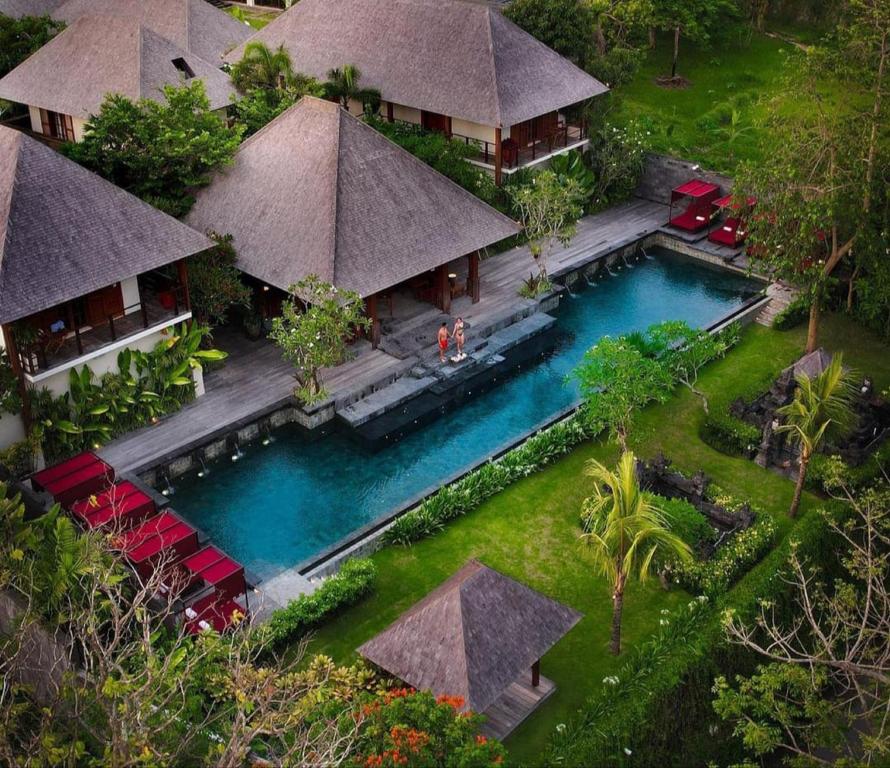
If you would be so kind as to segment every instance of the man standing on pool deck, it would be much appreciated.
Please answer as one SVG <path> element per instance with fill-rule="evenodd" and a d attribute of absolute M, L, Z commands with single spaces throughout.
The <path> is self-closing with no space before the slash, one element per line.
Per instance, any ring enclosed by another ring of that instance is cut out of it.
<path fill-rule="evenodd" d="M 447 350 L 449 341 L 449 336 L 447 328 L 447 322 L 443 322 L 437 334 L 438 341 L 439 357 L 441 363 L 445 363 L 445 351 Z"/>

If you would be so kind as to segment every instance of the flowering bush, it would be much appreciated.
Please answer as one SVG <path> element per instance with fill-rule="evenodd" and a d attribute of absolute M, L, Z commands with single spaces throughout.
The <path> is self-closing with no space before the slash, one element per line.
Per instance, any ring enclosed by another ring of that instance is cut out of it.
<path fill-rule="evenodd" d="M 587 160 L 594 174 L 596 182 L 589 205 L 591 211 L 601 210 L 629 197 L 635 189 L 644 166 L 645 155 L 649 147 L 649 137 L 651 132 L 647 130 L 638 121 L 631 121 L 624 125 L 619 126 L 604 124 L 597 130 L 591 130 Z"/>
<path fill-rule="evenodd" d="M 479 733 L 479 728 L 485 718 L 472 712 L 463 712 L 464 701 L 461 697 L 447 696 L 434 697 L 430 692 L 419 692 L 406 688 L 397 688 L 376 695 L 362 709 L 363 719 L 352 764 L 356 768 L 394 768 L 398 766 L 429 768 L 456 766 L 463 768 L 486 768 L 503 763 L 506 753 L 500 742 L 488 739 Z"/>

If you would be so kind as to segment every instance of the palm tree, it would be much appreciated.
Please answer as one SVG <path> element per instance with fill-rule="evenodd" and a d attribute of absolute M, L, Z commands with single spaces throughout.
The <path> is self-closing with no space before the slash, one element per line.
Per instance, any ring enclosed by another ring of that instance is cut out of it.
<path fill-rule="evenodd" d="M 331 69 L 327 74 L 328 81 L 325 85 L 328 97 L 338 101 L 344 109 L 349 110 L 350 100 L 361 102 L 366 111 L 376 112 L 379 107 L 381 95 L 379 90 L 372 88 L 360 88 L 361 70 L 354 65 L 348 64 L 340 68 Z"/>
<path fill-rule="evenodd" d="M 252 41 L 246 45 L 242 59 L 232 68 L 231 77 L 236 87 L 243 93 L 256 88 L 267 90 L 282 89 L 293 81 L 294 74 L 289 54 L 282 44 L 274 51 L 260 41 Z"/>
<path fill-rule="evenodd" d="M 810 460 L 828 431 L 843 433 L 851 427 L 854 416 L 853 406 L 855 393 L 852 373 L 843 369 L 842 356 L 839 352 L 822 373 L 812 378 L 803 372 L 796 376 L 797 388 L 793 402 L 778 409 L 777 413 L 785 422 L 777 428 L 776 432 L 788 432 L 800 451 L 800 464 L 793 498 L 789 513 L 792 518 L 797 514 Z"/>
<path fill-rule="evenodd" d="M 610 650 L 615 655 L 620 654 L 621 634 L 621 622 L 624 594 L 628 579 L 635 578 L 640 581 L 647 579 L 656 555 L 663 559 L 674 557 L 687 562 L 692 556 L 690 547 L 679 537 L 671 532 L 664 512 L 641 490 L 636 473 L 636 462 L 633 452 L 624 452 L 614 472 L 593 459 L 586 465 L 585 474 L 595 480 L 595 493 L 583 504 L 583 513 L 585 532 L 581 537 L 592 550 L 598 571 L 608 579 L 612 587 L 613 613 Z"/>

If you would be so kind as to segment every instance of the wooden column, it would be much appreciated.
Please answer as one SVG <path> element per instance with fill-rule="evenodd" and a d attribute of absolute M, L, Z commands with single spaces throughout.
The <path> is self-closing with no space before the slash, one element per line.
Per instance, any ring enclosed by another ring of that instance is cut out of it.
<path fill-rule="evenodd" d="M 494 178 L 496 186 L 501 186 L 502 182 L 502 129 L 498 126 L 495 130 L 495 163 Z"/>
<path fill-rule="evenodd" d="M 2 324 L 2 333 L 5 346 L 11 369 L 18 381 L 18 387 L 22 405 L 21 415 L 26 435 L 31 431 L 32 419 L 29 392 L 25 379 L 17 346 L 10 325 Z"/>
<path fill-rule="evenodd" d="M 381 326 L 378 314 L 378 299 L 377 294 L 373 294 L 366 299 L 366 316 L 371 320 L 370 339 L 373 349 L 377 349 L 379 345 L 381 334 Z"/>
<path fill-rule="evenodd" d="M 473 304 L 480 302 L 480 283 L 479 268 L 480 256 L 478 251 L 474 251 L 468 255 L 468 266 L 467 291 L 470 296 Z"/>
<path fill-rule="evenodd" d="M 538 687 L 540 682 L 540 660 L 538 660 L 533 663 L 531 670 L 532 676 L 532 687 Z"/>
<path fill-rule="evenodd" d="M 447 265 L 440 265 L 436 271 L 436 292 L 438 299 L 438 306 L 446 314 L 450 313 L 451 307 L 451 288 L 448 277 L 448 269 Z"/>
<path fill-rule="evenodd" d="M 190 295 L 187 264 L 186 259 L 181 259 L 176 262 L 178 279 L 183 292 L 184 311 L 191 311 Z"/>
<path fill-rule="evenodd" d="M 386 117 L 388 122 L 393 123 L 394 121 L 394 106 L 392 102 L 388 101 L 386 104 Z"/>

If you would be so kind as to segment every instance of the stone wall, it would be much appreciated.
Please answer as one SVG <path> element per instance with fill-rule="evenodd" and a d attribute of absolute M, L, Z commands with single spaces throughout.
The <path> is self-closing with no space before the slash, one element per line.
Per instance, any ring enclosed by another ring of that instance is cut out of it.
<path fill-rule="evenodd" d="M 671 190 L 691 179 L 698 178 L 719 185 L 723 194 L 727 194 L 732 190 L 733 180 L 727 176 L 702 169 L 695 163 L 664 155 L 649 153 L 646 157 L 644 170 L 635 192 L 635 196 L 667 205 L 670 201 Z"/>

